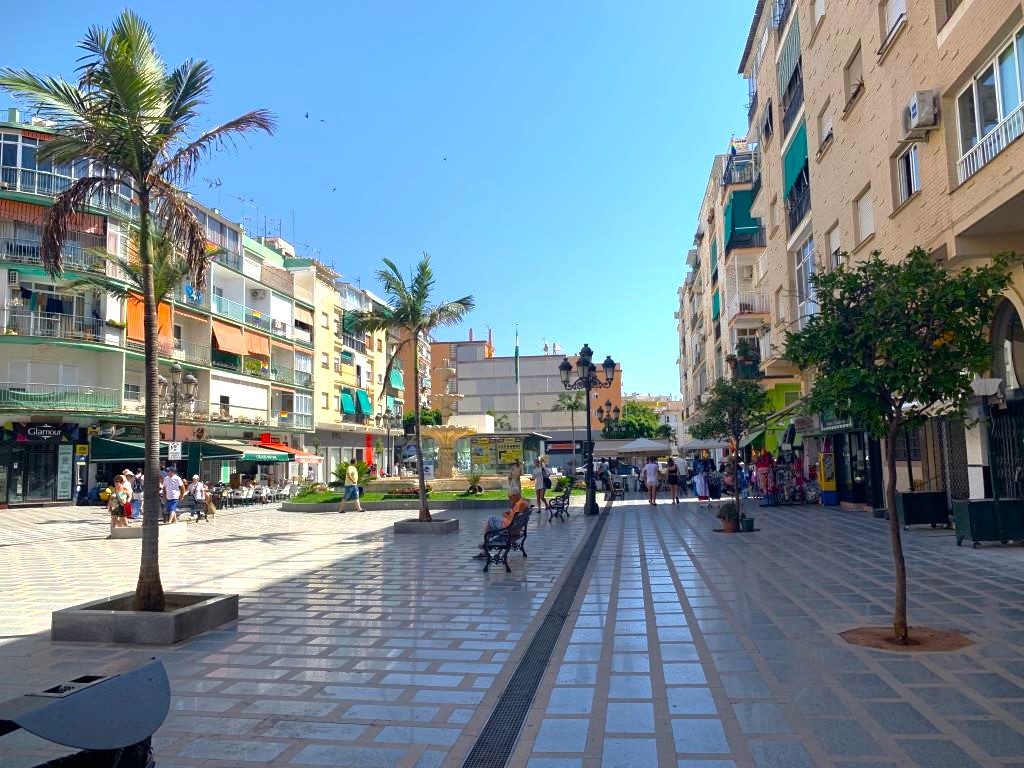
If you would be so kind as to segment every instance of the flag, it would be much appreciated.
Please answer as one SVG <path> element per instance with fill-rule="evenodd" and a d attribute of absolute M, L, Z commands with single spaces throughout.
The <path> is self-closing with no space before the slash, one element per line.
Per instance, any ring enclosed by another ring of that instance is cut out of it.
<path fill-rule="evenodd" d="M 518 331 L 516 329 L 514 358 L 514 371 L 516 384 L 518 384 L 520 379 L 519 360 L 520 356 Z"/>

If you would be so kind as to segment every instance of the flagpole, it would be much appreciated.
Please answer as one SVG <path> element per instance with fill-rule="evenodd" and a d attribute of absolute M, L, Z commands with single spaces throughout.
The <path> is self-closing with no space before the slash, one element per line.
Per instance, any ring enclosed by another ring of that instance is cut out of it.
<path fill-rule="evenodd" d="M 515 352 L 515 371 L 517 394 L 517 431 L 522 432 L 521 397 L 521 386 L 519 365 L 520 359 L 519 348 L 518 325 L 516 325 Z"/>

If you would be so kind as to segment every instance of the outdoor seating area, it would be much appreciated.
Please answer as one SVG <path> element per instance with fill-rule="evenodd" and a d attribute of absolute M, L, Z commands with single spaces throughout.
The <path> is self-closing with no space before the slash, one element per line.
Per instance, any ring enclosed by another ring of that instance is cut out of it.
<path fill-rule="evenodd" d="M 212 486 L 209 490 L 214 505 L 218 508 L 267 504 L 286 500 L 297 493 L 299 487 L 295 484 L 286 482 L 272 485 L 248 485 L 235 488 L 226 485 Z"/>

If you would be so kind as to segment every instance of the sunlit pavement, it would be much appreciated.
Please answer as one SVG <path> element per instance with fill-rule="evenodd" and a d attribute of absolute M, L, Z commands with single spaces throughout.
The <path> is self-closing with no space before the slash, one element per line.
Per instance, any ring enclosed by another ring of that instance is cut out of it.
<path fill-rule="evenodd" d="M 904 534 L 910 573 L 910 621 L 969 632 L 976 645 L 956 654 L 898 655 L 847 646 L 836 635 L 845 628 L 888 622 L 892 589 L 886 523 L 869 515 L 807 507 L 760 509 L 750 502 L 759 531 L 750 535 L 717 533 L 712 512 L 691 501 L 674 507 L 662 501 L 655 509 L 639 501 L 615 504 L 509 765 L 537 768 L 620 766 L 831 768 L 1024 766 L 1024 547 L 956 548 L 952 532 L 922 528 Z M 394 537 L 390 523 L 410 513 L 295 514 L 264 508 L 226 510 L 211 524 L 193 524 L 186 543 L 161 545 L 165 587 L 242 593 L 240 625 L 170 649 L 132 649 L 94 644 L 53 644 L 46 638 L 50 610 L 132 588 L 138 571 L 138 541 L 107 541 L 103 509 L 74 508 L 0 512 L 0 697 L 5 698 L 82 674 L 110 660 L 159 656 L 171 673 L 175 709 L 155 739 L 160 767 L 268 764 L 384 766 L 399 768 L 461 764 L 544 613 L 540 611 L 594 520 L 578 516 L 578 505 L 570 522 L 533 522 L 525 559 L 511 555 L 512 575 L 471 559 L 486 512 L 458 512 L 463 530 L 456 536 Z M 49 752 L 35 739 L 23 736 L 0 741 L 0 765 L 31 765 Z"/>

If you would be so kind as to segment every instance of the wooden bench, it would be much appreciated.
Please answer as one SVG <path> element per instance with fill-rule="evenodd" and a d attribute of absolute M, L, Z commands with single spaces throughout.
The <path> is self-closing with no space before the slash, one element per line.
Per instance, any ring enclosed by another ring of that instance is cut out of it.
<path fill-rule="evenodd" d="M 524 558 L 528 556 L 525 550 L 525 542 L 528 532 L 528 523 L 533 510 L 533 504 L 529 508 L 515 515 L 508 526 L 499 529 L 487 531 L 484 537 L 485 563 L 484 572 L 488 572 L 490 563 L 504 564 L 506 572 L 511 572 L 507 559 L 509 552 L 513 550 L 520 550 Z"/>
<path fill-rule="evenodd" d="M 549 506 L 549 522 L 553 521 L 554 517 L 557 516 L 564 521 L 565 517 L 568 517 L 571 492 L 571 487 L 565 489 L 561 494 L 548 500 Z"/>

